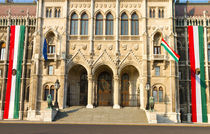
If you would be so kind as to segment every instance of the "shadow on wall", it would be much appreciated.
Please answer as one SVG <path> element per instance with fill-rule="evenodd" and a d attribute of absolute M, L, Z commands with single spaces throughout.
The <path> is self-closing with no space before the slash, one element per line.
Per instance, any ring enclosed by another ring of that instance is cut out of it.
<path fill-rule="evenodd" d="M 177 123 L 171 120 L 166 116 L 158 114 L 157 115 L 157 123 Z"/>

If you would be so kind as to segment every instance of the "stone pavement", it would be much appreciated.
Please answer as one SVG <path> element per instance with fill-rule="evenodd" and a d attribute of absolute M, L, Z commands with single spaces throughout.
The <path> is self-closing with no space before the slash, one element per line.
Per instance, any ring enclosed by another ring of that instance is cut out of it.
<path fill-rule="evenodd" d="M 117 123 L 121 124 L 146 124 L 148 123 L 145 111 L 140 109 L 136 107 L 129 107 L 118 109 L 114 109 L 111 107 L 97 107 L 92 109 L 88 109 L 84 107 L 80 106 L 74 106 L 72 107 L 66 108 L 60 111 L 57 115 L 55 119 L 56 122 L 76 123 L 108 123 L 113 124 Z"/>

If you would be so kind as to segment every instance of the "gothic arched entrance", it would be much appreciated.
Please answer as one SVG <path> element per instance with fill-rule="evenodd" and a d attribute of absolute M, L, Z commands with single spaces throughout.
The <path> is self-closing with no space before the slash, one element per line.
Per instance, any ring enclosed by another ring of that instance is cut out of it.
<path fill-rule="evenodd" d="M 112 78 L 111 74 L 105 71 L 103 72 L 101 72 L 98 77 L 97 88 L 98 88 L 97 91 L 98 95 L 97 98 L 98 106 L 112 106 L 112 93 L 113 95 L 112 90 Z"/>
<path fill-rule="evenodd" d="M 136 107 L 140 106 L 140 89 L 138 87 L 138 83 L 139 73 L 137 69 L 132 65 L 128 65 L 122 69 L 120 75 L 121 73 L 121 105 L 122 107 L 131 106 Z"/>
<path fill-rule="evenodd" d="M 71 68 L 68 75 L 68 82 L 67 99 L 67 106 L 86 106 L 87 104 L 87 98 L 88 86 L 87 75 L 87 71 L 83 66 L 78 64 Z"/>

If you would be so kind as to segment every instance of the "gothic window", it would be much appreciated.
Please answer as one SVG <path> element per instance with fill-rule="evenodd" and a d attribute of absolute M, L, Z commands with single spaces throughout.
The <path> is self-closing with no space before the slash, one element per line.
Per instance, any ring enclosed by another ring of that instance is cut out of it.
<path fill-rule="evenodd" d="M 60 18 L 61 10 L 60 8 L 55 8 L 55 18 Z"/>
<path fill-rule="evenodd" d="M 161 87 L 159 87 L 159 97 L 158 95 L 159 99 L 159 102 L 163 102 L 163 88 Z"/>
<path fill-rule="evenodd" d="M 157 102 L 158 101 L 157 94 L 157 88 L 156 85 L 153 89 L 152 93 L 154 98 L 154 101 Z"/>
<path fill-rule="evenodd" d="M 155 18 L 155 8 L 150 8 L 149 14 L 150 18 Z"/>
<path fill-rule="evenodd" d="M 159 8 L 158 13 L 158 17 L 160 18 L 164 18 L 164 9 L 163 8 Z"/>
<path fill-rule="evenodd" d="M 55 89 L 54 91 L 54 86 L 53 84 L 50 88 L 50 92 L 52 99 L 53 101 L 54 99 L 54 95 Z"/>
<path fill-rule="evenodd" d="M 5 50 L 6 44 L 3 42 L 1 42 L 0 45 L 0 60 L 4 60 L 5 54 Z"/>
<path fill-rule="evenodd" d="M 113 17 L 111 13 L 108 13 L 106 17 L 106 35 L 113 35 Z"/>
<path fill-rule="evenodd" d="M 131 20 L 131 35 L 138 35 L 139 33 L 139 24 L 138 17 L 136 13 L 134 13 L 133 15 L 132 13 Z"/>
<path fill-rule="evenodd" d="M 52 8 L 46 8 L 46 18 L 51 18 L 52 16 Z"/>
<path fill-rule="evenodd" d="M 102 17 L 101 13 L 98 13 L 96 16 L 96 29 L 95 34 L 98 35 L 102 35 L 103 33 L 103 15 Z"/>
<path fill-rule="evenodd" d="M 48 53 L 50 54 L 54 54 L 55 52 L 55 46 L 54 42 L 55 34 L 53 32 L 49 32 L 46 37 L 47 43 Z"/>
<path fill-rule="evenodd" d="M 83 15 L 82 13 L 81 22 L 81 35 L 88 35 L 88 17 L 86 13 L 84 13 Z"/>
<path fill-rule="evenodd" d="M 155 69 L 155 76 L 160 76 L 160 66 L 156 66 Z"/>
<path fill-rule="evenodd" d="M 49 96 L 49 86 L 47 84 L 44 88 L 44 101 L 48 100 L 47 99 L 48 94 Z"/>
<path fill-rule="evenodd" d="M 54 66 L 50 65 L 48 67 L 48 75 L 53 75 L 53 67 Z"/>
<path fill-rule="evenodd" d="M 126 13 L 123 13 L 121 17 L 121 35 L 128 35 L 128 15 L 127 17 Z"/>
<path fill-rule="evenodd" d="M 152 96 L 154 97 L 154 101 L 157 102 L 163 102 L 164 100 L 164 91 L 162 86 L 154 86 L 152 92 Z"/>
<path fill-rule="evenodd" d="M 71 30 L 70 31 L 71 35 L 77 35 L 78 33 L 78 17 L 76 13 L 73 13 L 71 17 Z"/>
<path fill-rule="evenodd" d="M 210 42 L 208 45 L 208 62 L 210 62 Z"/>
<path fill-rule="evenodd" d="M 153 51 L 154 49 L 153 54 L 161 54 L 161 49 L 160 45 L 161 37 L 161 32 L 160 34 L 159 32 L 154 35 L 153 44 L 154 48 Z"/>

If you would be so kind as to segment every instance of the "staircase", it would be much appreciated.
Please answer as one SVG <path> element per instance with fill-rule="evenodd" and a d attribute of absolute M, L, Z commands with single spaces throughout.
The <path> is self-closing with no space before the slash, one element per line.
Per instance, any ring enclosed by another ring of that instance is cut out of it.
<path fill-rule="evenodd" d="M 111 107 L 97 107 L 92 109 L 88 109 L 84 107 L 80 106 L 75 106 L 67 108 L 59 111 L 55 119 L 56 122 L 75 123 L 88 123 L 92 124 L 99 123 L 105 123 L 112 124 L 116 123 L 131 124 L 143 124 L 148 123 L 145 111 L 140 109 L 136 107 L 127 107 L 119 109 L 114 109 Z"/>

